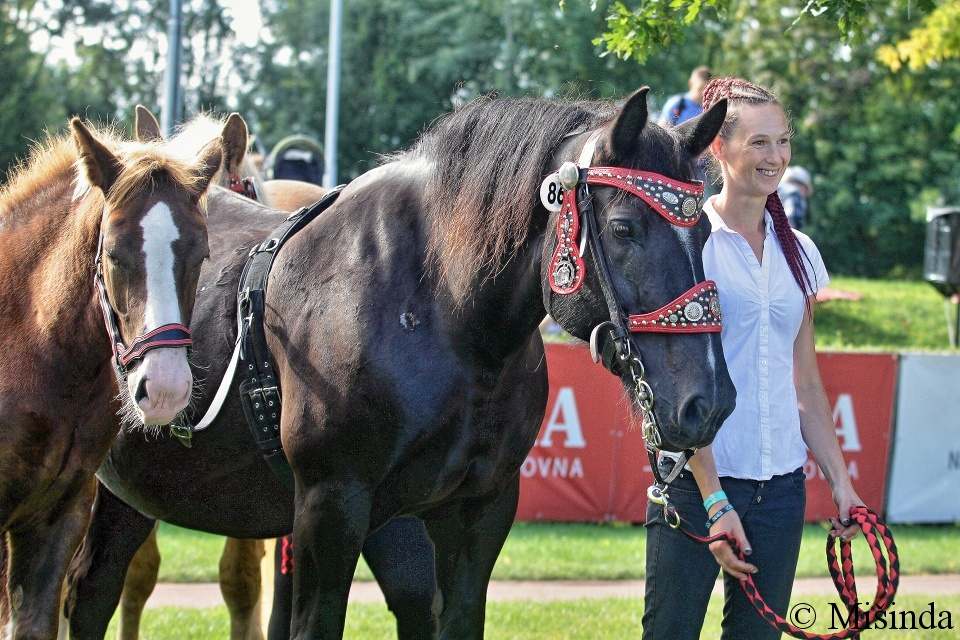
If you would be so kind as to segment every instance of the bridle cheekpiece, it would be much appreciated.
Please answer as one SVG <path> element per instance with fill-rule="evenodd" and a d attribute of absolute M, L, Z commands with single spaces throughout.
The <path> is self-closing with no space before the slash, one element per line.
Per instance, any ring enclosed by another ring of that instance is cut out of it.
<path fill-rule="evenodd" d="M 548 176 L 541 187 L 541 200 L 547 209 L 558 213 L 554 229 L 556 241 L 547 272 L 551 292 L 562 296 L 573 295 L 582 288 L 586 275 L 585 252 L 588 246 L 592 250 L 600 288 L 608 308 L 610 319 L 593 328 L 590 339 L 591 357 L 617 375 L 629 374 L 642 415 L 642 431 L 656 484 L 647 491 L 654 502 L 666 501 L 665 487 L 679 474 L 693 450 L 684 451 L 665 478 L 659 472 L 656 457 L 662 446 L 662 440 L 653 409 L 654 393 L 646 378 L 642 359 L 632 346 L 630 333 L 713 333 L 721 331 L 721 311 L 716 284 L 711 279 L 698 283 L 658 309 L 642 313 L 625 313 L 615 290 L 602 244 L 589 186 L 609 186 L 629 193 L 643 200 L 652 210 L 674 226 L 688 228 L 695 226 L 700 220 L 704 195 L 703 183 L 699 181 L 681 181 L 653 172 L 614 167 L 589 167 L 599 135 L 596 131 L 588 139 L 577 162 L 564 162 L 555 174 Z"/>

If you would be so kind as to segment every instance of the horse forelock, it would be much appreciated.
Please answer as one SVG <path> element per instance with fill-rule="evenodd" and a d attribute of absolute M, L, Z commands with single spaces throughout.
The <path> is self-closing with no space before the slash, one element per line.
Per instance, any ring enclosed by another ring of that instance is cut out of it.
<path fill-rule="evenodd" d="M 156 152 L 161 148 L 148 146 L 147 148 L 137 149 L 123 157 L 124 168 L 107 195 L 110 204 L 119 208 L 124 208 L 145 194 L 153 194 L 166 189 L 174 189 L 184 191 L 194 191 L 196 186 L 200 181 L 200 177 L 185 163 L 175 158 Z"/>
<path fill-rule="evenodd" d="M 426 201 L 429 211 L 431 231 L 427 247 L 429 266 L 461 301 L 466 295 L 468 282 L 479 273 L 494 275 L 527 240 L 533 215 L 538 209 L 539 185 L 548 172 L 548 166 L 566 135 L 579 129 L 592 128 L 610 119 L 614 113 L 612 104 L 597 102 L 563 102 L 538 99 L 496 99 L 481 97 L 439 120 L 421 139 L 408 156 L 429 158 L 435 167 L 428 180 Z"/>

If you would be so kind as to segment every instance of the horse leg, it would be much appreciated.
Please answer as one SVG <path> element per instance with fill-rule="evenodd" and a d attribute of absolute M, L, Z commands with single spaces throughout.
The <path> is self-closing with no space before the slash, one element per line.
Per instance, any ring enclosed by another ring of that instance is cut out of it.
<path fill-rule="evenodd" d="M 292 614 L 293 590 L 292 534 L 276 539 L 273 569 L 273 600 L 269 622 L 268 640 L 290 640 L 290 622 Z"/>
<path fill-rule="evenodd" d="M 123 585 L 120 603 L 120 622 L 117 636 L 119 640 L 138 640 L 140 623 L 144 607 L 156 584 L 161 560 L 157 540 L 157 526 L 153 527 L 147 539 L 136 552 L 127 570 Z"/>
<path fill-rule="evenodd" d="M 368 537 L 363 548 L 363 554 L 384 594 L 388 606 L 397 619 L 397 636 L 399 640 L 432 639 L 437 638 L 440 602 L 435 573 L 434 548 L 423 521 L 415 517 L 399 517 L 392 520 Z"/>
<path fill-rule="evenodd" d="M 318 482 L 305 488 L 297 484 L 294 530 L 294 596 L 291 635 L 296 640 L 342 639 L 348 596 L 353 576 L 369 526 L 371 498 L 367 487 L 351 481 L 341 481 L 336 483 Z"/>
<path fill-rule="evenodd" d="M 155 521 L 141 514 L 118 499 L 103 486 L 99 485 L 91 522 L 82 546 L 71 564 L 67 582 L 66 614 L 69 622 L 71 637 L 76 640 L 101 639 L 105 636 L 109 622 L 120 600 L 128 565 L 155 527 Z"/>
<path fill-rule="evenodd" d="M 230 640 L 263 640 L 260 618 L 261 614 L 260 599 L 261 593 L 260 562 L 265 553 L 263 540 L 227 538 L 219 565 L 220 589 L 230 614 Z"/>
<path fill-rule="evenodd" d="M 519 493 L 519 476 L 509 484 L 503 493 L 485 499 L 469 499 L 441 508 L 425 516 L 428 529 L 436 549 L 437 577 L 443 606 L 440 621 L 443 640 L 462 639 L 482 639 L 484 634 L 486 592 L 492 570 L 514 519 Z"/>
<path fill-rule="evenodd" d="M 10 546 L 8 552 L 8 583 L 13 640 L 47 640 L 57 637 L 60 623 L 63 580 L 69 563 L 82 539 L 90 519 L 90 507 L 94 498 L 94 483 L 84 481 L 60 503 L 52 505 L 49 513 L 56 513 L 57 517 L 40 517 L 26 525 L 9 530 Z"/>
<path fill-rule="evenodd" d="M 9 603 L 9 596 L 7 588 L 8 572 L 8 561 L 7 536 L 5 532 L 0 532 L 0 640 L 9 640 L 9 636 L 12 635 L 12 629 L 8 627 L 11 620 Z"/>

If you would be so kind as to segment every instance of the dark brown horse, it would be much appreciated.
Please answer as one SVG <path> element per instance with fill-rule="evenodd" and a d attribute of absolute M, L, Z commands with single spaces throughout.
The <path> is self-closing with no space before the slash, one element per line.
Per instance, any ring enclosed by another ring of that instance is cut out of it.
<path fill-rule="evenodd" d="M 200 267 L 208 253 L 203 194 L 221 162 L 221 141 L 215 138 L 191 163 L 176 159 L 162 145 L 125 143 L 107 131 L 95 131 L 76 118 L 71 122 L 72 138 L 54 138 L 37 147 L 0 193 L 0 228 L 4 249 L 0 257 L 0 347 L 8 374 L 0 380 L 0 526 L 6 558 L 8 634 L 17 639 L 56 637 L 61 586 L 68 564 L 87 527 L 94 490 L 94 476 L 119 428 L 118 409 L 127 424 L 155 430 L 186 408 L 192 393 L 192 375 L 188 363 L 189 325 Z M 97 273 L 102 274 L 100 290 L 95 284 Z"/>
<path fill-rule="evenodd" d="M 710 316 L 693 291 L 703 279 L 701 249 L 710 231 L 695 202 L 694 161 L 714 137 L 724 117 L 725 103 L 670 132 L 648 123 L 645 89 L 623 105 L 517 100 L 478 100 L 442 120 L 412 149 L 348 185 L 336 205 L 295 236 L 279 253 L 267 290 L 266 332 L 283 391 L 282 438 L 296 477 L 294 501 L 253 450 L 237 400 L 226 405 L 219 421 L 186 451 L 174 443 L 120 435 L 98 475 L 111 492 L 141 512 L 182 525 L 241 537 L 268 536 L 295 530 L 293 637 L 335 639 L 342 635 L 347 596 L 357 558 L 370 539 L 415 516 L 409 537 L 392 530 L 397 580 L 440 591 L 431 607 L 421 598 L 397 617 L 400 637 L 478 638 L 483 636 L 486 586 L 516 509 L 520 467 L 535 438 L 543 415 L 547 390 L 543 348 L 537 328 L 546 307 L 564 327 L 585 340 L 598 325 L 679 304 L 651 323 L 672 325 L 681 332 L 620 335 L 620 347 L 642 355 L 648 388 L 638 384 L 636 368 L 622 364 L 617 368 L 629 393 L 652 391 L 660 441 L 665 448 L 682 449 L 708 444 L 735 402 L 717 335 L 697 328 Z M 222 211 L 222 237 L 211 231 L 211 264 L 201 277 L 195 320 L 197 357 L 210 364 L 210 380 L 222 375 L 236 336 L 234 292 L 246 249 L 257 242 L 254 230 L 240 230 L 231 211 Z M 642 197 L 599 183 L 582 202 L 592 202 L 597 224 L 583 262 L 566 264 L 578 235 L 537 201 L 543 177 L 579 157 L 573 180 L 587 179 L 585 165 L 604 165 L 653 180 Z M 99 505 L 72 586 L 71 629 L 82 626 L 110 573 L 120 573 L 151 524 L 112 531 L 120 510 L 116 498 Z M 431 539 L 436 574 L 419 575 L 430 547 L 421 544 L 424 525 Z M 87 558 L 116 557 L 116 566 L 94 569 Z M 105 629 L 108 611 L 91 627 Z M 634 399 L 649 407 L 649 394 Z"/>

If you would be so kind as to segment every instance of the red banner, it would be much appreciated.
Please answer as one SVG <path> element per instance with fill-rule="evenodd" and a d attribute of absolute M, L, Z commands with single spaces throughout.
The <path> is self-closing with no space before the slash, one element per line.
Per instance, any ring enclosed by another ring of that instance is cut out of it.
<path fill-rule="evenodd" d="M 879 512 L 884 508 L 892 431 L 893 412 L 898 365 L 897 356 L 891 354 L 818 353 L 818 365 L 832 411 L 843 456 L 857 492 L 869 507 Z M 806 520 L 821 520 L 837 514 L 829 486 L 810 454 L 804 469 L 807 479 Z"/>
<path fill-rule="evenodd" d="M 639 522 L 645 518 L 646 490 L 652 480 L 637 420 L 632 420 L 627 397 L 619 381 L 590 360 L 588 351 L 580 346 L 552 344 L 546 346 L 550 387 L 546 414 L 536 444 L 521 468 L 521 497 L 517 516 L 518 520 L 595 521 L 613 520 Z M 878 510 L 883 505 L 896 374 L 896 356 L 871 354 L 819 354 L 818 359 L 847 463 L 858 492 L 868 505 Z M 807 520 L 824 519 L 835 512 L 828 487 L 812 460 L 805 467 L 808 480 Z"/>

